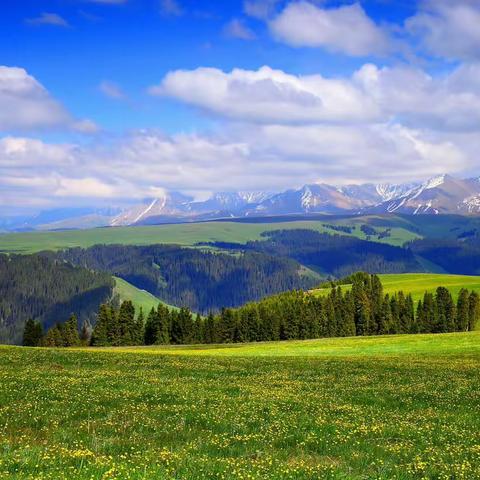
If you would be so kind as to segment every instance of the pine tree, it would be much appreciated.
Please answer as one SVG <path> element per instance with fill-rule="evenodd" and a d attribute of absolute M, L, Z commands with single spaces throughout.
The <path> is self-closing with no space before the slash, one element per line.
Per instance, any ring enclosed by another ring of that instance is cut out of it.
<path fill-rule="evenodd" d="M 158 339 L 159 328 L 158 314 L 156 310 L 152 307 L 148 316 L 145 324 L 144 339 L 144 343 L 147 345 L 152 345 L 156 344 Z"/>
<path fill-rule="evenodd" d="M 63 346 L 68 347 L 77 346 L 80 344 L 80 340 L 78 330 L 78 320 L 75 314 L 71 314 L 71 315 L 61 330 L 62 334 L 63 342 Z"/>
<path fill-rule="evenodd" d="M 41 324 L 29 318 L 25 324 L 24 332 L 23 337 L 23 345 L 28 346 L 35 347 L 40 345 L 43 335 L 43 329 Z"/>
<path fill-rule="evenodd" d="M 111 345 L 111 341 L 109 337 L 110 326 L 111 320 L 111 307 L 105 304 L 100 304 L 99 311 L 97 317 L 97 321 L 94 328 L 92 333 L 91 344 L 95 346 L 104 346 Z"/>
<path fill-rule="evenodd" d="M 136 345 L 142 345 L 144 341 L 145 320 L 142 307 L 141 306 L 139 312 L 138 316 L 135 321 L 135 325 L 133 339 L 133 344 Z"/>
<path fill-rule="evenodd" d="M 480 297 L 478 293 L 474 291 L 472 291 L 469 298 L 469 324 L 468 328 L 470 332 L 476 330 L 480 327 Z"/>
<path fill-rule="evenodd" d="M 461 332 L 468 331 L 469 327 L 470 296 L 468 290 L 462 288 L 458 296 L 457 306 L 456 330 Z"/>
<path fill-rule="evenodd" d="M 64 347 L 64 342 L 62 328 L 61 324 L 57 324 L 50 328 L 47 332 L 44 338 L 43 337 L 42 345 L 48 347 Z"/>

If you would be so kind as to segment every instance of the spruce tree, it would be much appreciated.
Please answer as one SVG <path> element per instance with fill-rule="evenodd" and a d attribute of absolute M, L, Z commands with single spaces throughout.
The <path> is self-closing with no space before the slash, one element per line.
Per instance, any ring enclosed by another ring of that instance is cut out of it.
<path fill-rule="evenodd" d="M 23 342 L 22 342 L 24 346 L 28 346 L 35 347 L 40 345 L 43 335 L 43 329 L 41 323 L 37 322 L 32 319 L 28 319 L 25 324 L 23 338 Z"/>
<path fill-rule="evenodd" d="M 80 340 L 78 330 L 78 320 L 75 314 L 71 314 L 71 315 L 61 330 L 62 334 L 63 342 L 63 346 L 68 347 L 77 346 L 80 344 Z"/>
<path fill-rule="evenodd" d="M 92 333 L 91 344 L 95 346 L 103 346 L 112 345 L 108 334 L 110 330 L 111 314 L 111 307 L 105 304 L 100 304 L 99 310 L 96 323 Z"/>
<path fill-rule="evenodd" d="M 474 291 L 472 291 L 469 298 L 469 331 L 473 331 L 480 328 L 480 297 L 478 293 Z"/>
<path fill-rule="evenodd" d="M 458 299 L 457 304 L 456 329 L 456 330 L 461 332 L 468 331 L 469 327 L 470 303 L 470 296 L 468 290 L 464 289 L 461 289 Z"/>

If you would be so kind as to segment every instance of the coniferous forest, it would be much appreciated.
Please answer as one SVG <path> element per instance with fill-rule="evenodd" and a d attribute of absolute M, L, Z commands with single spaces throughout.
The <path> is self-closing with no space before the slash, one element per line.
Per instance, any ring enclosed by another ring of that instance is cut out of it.
<path fill-rule="evenodd" d="M 332 286 L 329 295 L 317 296 L 301 291 L 293 291 L 274 296 L 233 309 L 224 307 L 219 315 L 210 314 L 205 317 L 194 315 L 187 307 L 176 311 L 160 304 L 157 309 L 152 309 L 145 317 L 142 311 L 136 313 L 131 302 L 126 301 L 118 308 L 108 304 L 101 304 L 92 334 L 73 341 L 88 343 L 94 346 L 149 345 L 160 344 L 233 343 L 337 337 L 400 334 L 462 332 L 474 330 L 480 319 L 480 296 L 475 292 L 462 289 L 456 302 L 447 288 L 438 287 L 435 294 L 425 293 L 424 297 L 416 306 L 411 296 L 400 291 L 393 295 L 384 295 L 382 284 L 378 276 L 364 273 L 358 273 Z M 68 346 L 73 344 L 67 340 L 70 330 L 66 327 L 54 326 L 38 344 L 53 346 Z M 351 282 L 351 289 L 342 288 L 341 283 Z"/>
<path fill-rule="evenodd" d="M 84 321 L 94 322 L 99 303 L 107 301 L 112 297 L 113 281 L 109 274 L 76 267 L 64 261 L 38 255 L 0 255 L 0 343 L 21 343 L 25 322 L 30 319 L 37 320 L 44 328 L 48 328 L 61 318 L 64 322 L 73 311 L 78 313 L 80 326 Z"/>

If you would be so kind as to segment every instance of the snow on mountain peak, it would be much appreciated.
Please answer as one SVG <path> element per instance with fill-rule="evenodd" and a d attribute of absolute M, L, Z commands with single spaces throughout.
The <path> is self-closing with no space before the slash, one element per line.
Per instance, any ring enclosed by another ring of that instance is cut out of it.
<path fill-rule="evenodd" d="M 423 189 L 431 189 L 436 188 L 444 184 L 446 179 L 446 175 L 444 173 L 443 175 L 437 176 L 430 179 L 426 181 L 423 187 L 425 188 Z"/>

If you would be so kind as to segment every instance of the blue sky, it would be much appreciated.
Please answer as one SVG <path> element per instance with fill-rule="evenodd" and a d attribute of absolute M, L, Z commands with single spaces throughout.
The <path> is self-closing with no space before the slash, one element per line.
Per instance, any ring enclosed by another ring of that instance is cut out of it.
<path fill-rule="evenodd" d="M 114 203 L 152 195 L 165 189 L 192 192 L 201 196 L 216 190 L 280 189 L 317 181 L 344 183 L 405 181 L 445 172 L 461 175 L 478 175 L 476 152 L 479 146 L 480 68 L 480 4 L 475 0 L 376 0 L 354 1 L 300 0 L 24 0 L 5 0 L 0 8 L 0 111 L 0 189 L 0 209 L 36 210 L 63 204 Z"/>

